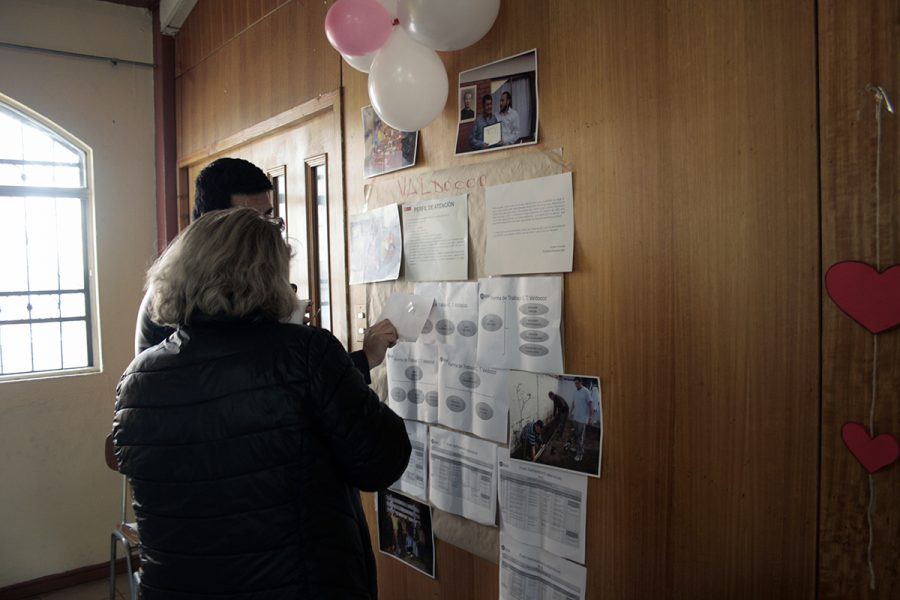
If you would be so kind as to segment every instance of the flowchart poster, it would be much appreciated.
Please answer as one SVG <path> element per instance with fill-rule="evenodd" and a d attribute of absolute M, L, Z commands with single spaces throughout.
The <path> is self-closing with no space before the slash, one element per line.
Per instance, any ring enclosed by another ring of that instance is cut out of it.
<path fill-rule="evenodd" d="M 435 298 L 434 306 L 422 330 L 419 341 L 428 344 L 451 345 L 467 352 L 473 361 L 477 349 L 478 289 L 478 282 L 442 282 L 438 283 L 420 283 L 415 286 L 416 294 Z"/>
<path fill-rule="evenodd" d="M 437 368 L 438 351 L 436 347 L 422 344 L 400 342 L 386 352 L 385 362 L 387 367 L 388 405 L 395 413 L 403 418 L 431 423 L 436 422 L 438 413 Z"/>
<path fill-rule="evenodd" d="M 479 329 L 477 351 L 477 358 L 480 365 L 488 367 L 557 374 L 563 372 L 562 348 L 560 331 L 562 307 L 562 278 L 558 276 L 542 277 L 483 278 L 479 282 Z"/>
<path fill-rule="evenodd" d="M 438 422 L 443 425 L 471 433 L 481 437 L 502 443 L 507 443 L 507 426 L 509 409 L 508 396 L 508 371 L 477 366 L 474 362 L 468 360 L 471 355 L 460 349 L 450 346 L 440 348 L 438 374 L 438 391 L 439 397 Z"/>

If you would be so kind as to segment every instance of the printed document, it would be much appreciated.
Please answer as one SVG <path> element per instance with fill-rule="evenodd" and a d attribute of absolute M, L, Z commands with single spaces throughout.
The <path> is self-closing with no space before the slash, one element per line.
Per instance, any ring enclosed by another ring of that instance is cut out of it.
<path fill-rule="evenodd" d="M 572 272 L 573 265 L 574 228 L 572 182 L 571 172 L 488 187 L 485 191 L 486 233 L 485 272 L 492 275 L 511 274 Z"/>
<path fill-rule="evenodd" d="M 440 509 L 486 525 L 496 526 L 497 485 L 497 446 L 492 443 L 459 433 L 432 426 L 429 430 L 430 441 L 429 456 L 429 497 L 432 504 Z"/>
<path fill-rule="evenodd" d="M 507 426 L 509 405 L 508 396 L 507 370 L 478 367 L 472 359 L 474 355 L 452 346 L 441 346 L 439 352 L 438 383 L 439 402 L 438 411 L 438 422 L 443 425 L 471 433 L 481 437 L 506 444 L 508 432 Z"/>
<path fill-rule="evenodd" d="M 583 475 L 564 472 L 518 461 L 510 461 L 508 450 L 501 448 L 497 450 L 500 482 L 499 493 L 503 531 L 523 543 L 540 547 L 549 552 L 583 564 L 585 560 L 585 545 L 587 494 L 587 478 Z"/>
<path fill-rule="evenodd" d="M 489 367 L 558 374 L 563 372 L 562 348 L 560 331 L 562 308 L 562 278 L 558 276 L 538 277 L 482 278 L 479 282 L 479 325 L 477 357 L 478 364 Z"/>
<path fill-rule="evenodd" d="M 501 530 L 500 539 L 500 600 L 584 600 L 586 592 L 586 568 L 534 547 L 522 544 Z"/>
<path fill-rule="evenodd" d="M 402 205 L 402 217 L 404 240 L 403 250 L 406 280 L 411 281 L 464 280 L 468 279 L 468 215 L 467 194 L 449 198 L 431 199 L 418 202 L 406 203 Z"/>
<path fill-rule="evenodd" d="M 437 381 L 437 359 L 438 355 L 436 346 L 401 342 L 387 351 L 385 359 L 387 375 L 388 393 L 388 405 L 396 414 L 405 419 L 411 419 L 426 422 L 436 422 L 438 402 Z"/>
<path fill-rule="evenodd" d="M 426 424 L 410 420 L 404 421 L 407 433 L 411 444 L 412 450 L 407 468 L 399 480 L 392 484 L 390 488 L 427 502 L 427 458 L 428 428 Z"/>
<path fill-rule="evenodd" d="M 401 263 L 402 237 L 397 203 L 349 217 L 350 284 L 394 280 L 398 278 Z"/>
<path fill-rule="evenodd" d="M 419 339 L 423 343 L 434 343 L 451 345 L 470 353 L 470 360 L 474 360 L 477 348 L 478 316 L 478 282 L 448 282 L 446 283 L 418 283 L 415 288 L 416 295 L 435 298 L 434 306 L 425 324 Z"/>

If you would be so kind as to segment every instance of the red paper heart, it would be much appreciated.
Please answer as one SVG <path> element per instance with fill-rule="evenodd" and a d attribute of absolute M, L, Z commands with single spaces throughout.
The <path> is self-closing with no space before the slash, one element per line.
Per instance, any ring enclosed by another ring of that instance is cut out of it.
<path fill-rule="evenodd" d="M 895 462 L 900 456 L 900 444 L 894 436 L 889 434 L 880 434 L 874 438 L 870 437 L 865 427 L 861 423 L 849 422 L 844 424 L 841 431 L 843 441 L 850 451 L 860 463 L 869 473 L 873 473 Z"/>
<path fill-rule="evenodd" d="M 879 334 L 900 324 L 900 265 L 894 265 L 880 273 L 869 264 L 856 261 L 843 261 L 831 266 L 825 275 L 825 286 L 828 294 L 840 309 L 872 333 Z"/>

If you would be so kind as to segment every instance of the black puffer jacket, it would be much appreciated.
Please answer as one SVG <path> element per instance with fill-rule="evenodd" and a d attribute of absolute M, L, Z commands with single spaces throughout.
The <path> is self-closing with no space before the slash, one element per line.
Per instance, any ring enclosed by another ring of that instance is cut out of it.
<path fill-rule="evenodd" d="M 118 386 L 113 435 L 121 471 L 130 478 L 141 540 L 144 600 L 219 599 L 365 599 L 377 597 L 375 564 L 358 490 L 381 490 L 400 477 L 408 462 L 410 446 L 403 422 L 372 393 L 338 341 L 327 331 L 273 322 L 207 319 L 176 331 L 169 339 L 134 358 Z"/>

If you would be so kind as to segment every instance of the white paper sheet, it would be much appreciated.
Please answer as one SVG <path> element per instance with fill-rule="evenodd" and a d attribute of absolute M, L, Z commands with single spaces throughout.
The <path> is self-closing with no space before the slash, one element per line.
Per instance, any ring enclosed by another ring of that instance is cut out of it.
<path fill-rule="evenodd" d="M 432 423 L 437 421 L 438 394 L 437 389 L 437 359 L 438 355 L 436 346 L 402 342 L 387 351 L 385 360 L 387 373 L 388 393 L 388 406 L 397 414 L 403 418 Z"/>
<path fill-rule="evenodd" d="M 421 333 L 434 304 L 434 297 L 425 295 L 396 293 L 389 297 L 376 322 L 389 318 L 397 330 L 400 341 L 409 342 L 415 342 Z"/>
<path fill-rule="evenodd" d="M 407 468 L 401 477 L 390 488 L 427 502 L 427 460 L 428 428 L 426 424 L 415 421 L 406 420 L 405 425 L 412 449 L 409 462 Z"/>
<path fill-rule="evenodd" d="M 402 239 L 399 214 L 397 204 L 392 204 L 363 213 L 349 216 L 350 280 L 350 284 L 393 280 L 398 279 L 401 261 Z"/>
<path fill-rule="evenodd" d="M 497 446 L 492 443 L 459 433 L 432 426 L 429 430 L 430 443 L 429 450 L 429 497 L 432 504 L 442 510 L 453 513 L 483 524 L 494 526 L 496 522 L 497 484 Z"/>
<path fill-rule="evenodd" d="M 488 187 L 485 191 L 486 229 L 486 247 L 485 264 L 486 272 L 493 275 L 510 274 L 572 272 L 574 232 L 572 181 L 571 172 Z"/>
<path fill-rule="evenodd" d="M 544 277 L 482 278 L 479 282 L 479 328 L 477 348 L 477 360 L 480 365 L 495 368 L 515 369 L 534 372 L 563 373 L 562 347 L 560 331 L 562 307 L 562 278 L 558 276 Z"/>
<path fill-rule="evenodd" d="M 402 216 L 404 240 L 404 252 L 405 278 L 410 281 L 464 280 L 468 279 L 468 211 L 467 194 L 447 198 L 433 199 L 402 204 Z"/>
<path fill-rule="evenodd" d="M 586 568 L 553 555 L 538 548 L 522 544 L 501 530 L 500 539 L 500 600 L 584 600 L 586 595 Z"/>
<path fill-rule="evenodd" d="M 510 460 L 508 450 L 501 447 L 498 451 L 499 481 L 502 530 L 523 543 L 542 548 L 557 555 L 583 564 L 585 560 L 585 543 L 587 496 L 587 478 L 581 475 Z"/>
<path fill-rule="evenodd" d="M 461 349 L 446 345 L 440 347 L 438 372 L 439 391 L 438 422 L 443 425 L 464 431 L 505 444 L 508 436 L 508 412 L 509 408 L 508 395 L 507 370 L 486 368 L 478 366 L 470 359 L 472 355 Z"/>
<path fill-rule="evenodd" d="M 415 288 L 416 294 L 435 298 L 435 304 L 424 326 L 419 341 L 426 343 L 436 343 L 453 345 L 470 353 L 470 360 L 474 360 L 477 348 L 478 316 L 478 282 L 418 283 Z"/>

